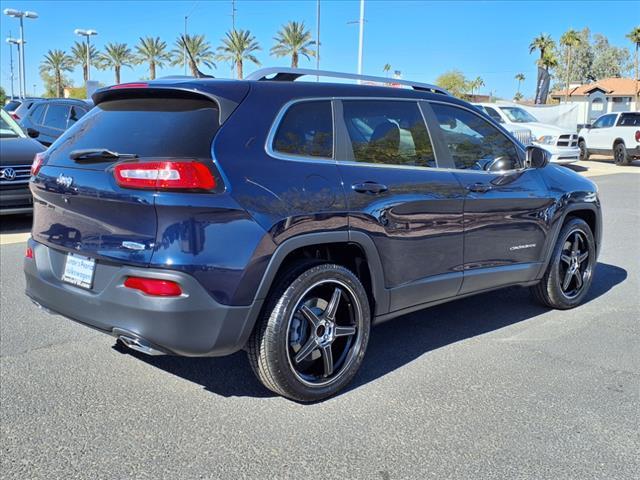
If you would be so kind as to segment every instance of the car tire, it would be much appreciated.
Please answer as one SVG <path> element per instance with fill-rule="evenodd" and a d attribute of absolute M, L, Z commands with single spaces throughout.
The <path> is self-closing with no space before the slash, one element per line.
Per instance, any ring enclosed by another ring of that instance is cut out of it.
<path fill-rule="evenodd" d="M 579 160 L 582 161 L 588 161 L 590 156 L 589 152 L 587 148 L 586 143 L 584 140 L 580 140 L 578 144 L 579 149 L 580 153 L 579 154 Z"/>
<path fill-rule="evenodd" d="M 566 223 L 561 230 L 554 248 L 548 267 L 541 281 L 531 288 L 534 297 L 544 305 L 556 309 L 572 309 L 581 303 L 586 295 L 592 282 L 596 261 L 596 252 L 594 236 L 590 228 L 586 222 L 579 218 L 572 217 Z"/>
<path fill-rule="evenodd" d="M 614 145 L 614 161 L 616 165 L 629 165 L 631 160 L 627 153 L 625 144 L 621 142 Z"/>
<path fill-rule="evenodd" d="M 348 384 L 361 366 L 369 339 L 371 313 L 367 293 L 356 275 L 343 266 L 327 263 L 302 262 L 289 268 L 285 274 L 280 276 L 266 302 L 265 308 L 247 344 L 248 357 L 253 371 L 265 387 L 278 394 L 296 401 L 309 402 L 321 400 L 335 394 Z"/>

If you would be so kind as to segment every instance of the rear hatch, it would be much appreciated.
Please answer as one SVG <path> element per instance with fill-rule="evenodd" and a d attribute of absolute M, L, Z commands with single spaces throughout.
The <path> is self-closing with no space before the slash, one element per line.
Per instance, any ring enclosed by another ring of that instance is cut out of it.
<path fill-rule="evenodd" d="M 212 141 L 219 127 L 221 103 L 229 108 L 229 102 L 216 102 L 214 98 L 182 89 L 146 88 L 119 86 L 117 91 L 97 94 L 96 106 L 52 145 L 44 155 L 43 165 L 31 183 L 34 200 L 33 239 L 57 249 L 75 252 L 91 257 L 115 260 L 134 265 L 148 265 L 152 255 L 158 224 L 155 203 L 157 189 L 142 182 L 131 186 L 122 183 L 131 179 L 116 175 L 119 165 L 150 164 L 201 163 L 216 176 L 211 154 Z M 142 170 L 127 170 L 134 173 L 149 174 Z"/>

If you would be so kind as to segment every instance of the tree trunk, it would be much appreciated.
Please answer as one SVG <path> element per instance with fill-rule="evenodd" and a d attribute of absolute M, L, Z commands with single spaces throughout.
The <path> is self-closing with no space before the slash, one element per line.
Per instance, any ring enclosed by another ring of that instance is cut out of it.
<path fill-rule="evenodd" d="M 520 94 L 521 82 L 522 81 L 518 80 L 518 85 L 517 92 L 518 96 Z"/>
<path fill-rule="evenodd" d="M 85 85 L 88 80 L 88 66 L 86 62 L 86 60 L 83 64 L 83 74 Z"/>
<path fill-rule="evenodd" d="M 298 68 L 298 54 L 295 50 L 292 54 L 291 65 L 292 68 Z"/>
<path fill-rule="evenodd" d="M 569 93 L 570 74 L 571 72 L 571 48 L 567 46 L 567 66 L 566 81 L 565 102 L 566 103 L 568 103 Z"/>
<path fill-rule="evenodd" d="M 243 62 L 240 58 L 240 60 L 238 60 L 236 64 L 237 66 L 237 71 L 238 79 L 243 79 Z"/>
<path fill-rule="evenodd" d="M 116 84 L 120 84 L 120 66 L 116 66 L 114 67 L 115 75 L 115 82 Z"/>
<path fill-rule="evenodd" d="M 197 66 L 194 62 L 189 59 L 189 65 L 191 72 L 192 76 L 197 78 L 198 77 Z"/>
<path fill-rule="evenodd" d="M 61 88 L 61 81 L 62 83 L 61 74 L 59 70 L 55 72 L 56 95 L 58 98 L 62 97 Z"/>
<path fill-rule="evenodd" d="M 155 80 L 156 76 L 156 66 L 155 62 L 151 61 L 149 67 L 150 65 L 150 78 L 151 80 Z"/>
<path fill-rule="evenodd" d="M 636 42 L 636 93 L 636 110 L 640 110 L 640 105 L 638 105 L 638 97 L 639 99 L 638 92 L 638 87 L 640 82 L 640 78 L 638 78 L 638 45 Z"/>

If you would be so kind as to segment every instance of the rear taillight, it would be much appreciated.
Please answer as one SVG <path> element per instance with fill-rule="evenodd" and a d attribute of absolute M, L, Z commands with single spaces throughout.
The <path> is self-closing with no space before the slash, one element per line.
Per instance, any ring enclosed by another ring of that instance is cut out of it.
<path fill-rule="evenodd" d="M 44 153 L 37 153 L 34 157 L 31 167 L 31 175 L 33 176 L 37 175 L 44 161 Z"/>
<path fill-rule="evenodd" d="M 26 248 L 25 257 L 29 259 L 33 259 L 34 255 L 33 249 L 30 247 L 28 247 Z"/>
<path fill-rule="evenodd" d="M 179 296 L 183 293 L 179 284 L 175 282 L 167 280 L 156 279 L 140 277 L 129 277 L 124 281 L 124 286 L 131 289 L 139 290 L 148 295 L 155 296 Z"/>
<path fill-rule="evenodd" d="M 636 142 L 640 142 L 640 130 L 637 130 L 635 133 L 635 138 Z"/>
<path fill-rule="evenodd" d="M 11 113 L 10 115 L 13 119 L 17 121 L 18 120 L 20 120 L 20 117 L 15 113 Z"/>
<path fill-rule="evenodd" d="M 118 185 L 125 188 L 144 189 L 150 189 L 211 190 L 215 188 L 216 182 L 210 170 L 202 163 L 191 161 L 158 161 L 154 162 L 134 163 L 125 163 L 117 165 L 114 170 L 115 179 Z"/>

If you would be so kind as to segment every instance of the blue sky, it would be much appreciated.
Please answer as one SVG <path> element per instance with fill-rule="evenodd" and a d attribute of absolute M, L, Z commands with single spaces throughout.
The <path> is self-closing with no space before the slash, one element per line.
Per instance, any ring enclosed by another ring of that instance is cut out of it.
<path fill-rule="evenodd" d="M 523 85 L 524 94 L 530 97 L 535 86 L 535 55 L 529 55 L 528 46 L 532 38 L 541 32 L 550 33 L 556 41 L 566 29 L 589 27 L 593 33 L 603 33 L 613 45 L 632 47 L 625 36 L 640 20 L 640 1 L 540 1 L 467 1 L 451 2 L 366 0 L 366 16 L 363 70 L 365 74 L 382 75 L 383 64 L 389 63 L 407 79 L 432 83 L 441 72 L 456 68 L 472 78 L 481 75 L 486 85 L 481 91 L 508 98 L 513 95 L 516 85 L 514 74 L 524 72 L 527 78 Z M 189 14 L 188 33 L 205 34 L 215 48 L 231 24 L 231 0 L 132 1 L 53 1 L 1 0 L 0 7 L 36 11 L 40 17 L 35 20 L 25 20 L 27 92 L 43 93 L 37 66 L 47 50 L 56 48 L 68 50 L 77 38 L 73 32 L 75 28 L 96 29 L 100 34 L 92 39 L 99 48 L 113 40 L 134 45 L 140 36 L 159 36 L 171 45 L 183 29 L 184 16 Z M 315 34 L 316 0 L 274 1 L 236 0 L 236 27 L 251 30 L 264 49 L 257 56 L 264 66 L 288 65 L 288 59 L 276 59 L 268 55 L 276 30 L 288 20 L 305 21 Z M 350 23 L 359 17 L 359 0 L 321 0 L 321 69 L 353 72 L 357 70 L 358 26 Z M 15 37 L 18 33 L 17 19 L 0 15 L 0 31 L 2 36 L 0 81 L 8 94 L 10 89 L 9 47 L 4 40 L 11 33 Z M 122 81 L 134 81 L 148 75 L 145 65 L 123 70 Z M 113 83 L 113 72 L 92 69 L 92 78 L 107 84 Z M 230 76 L 230 65 L 219 63 L 213 72 L 203 71 L 222 77 Z M 180 67 L 166 67 L 158 75 L 182 74 Z M 81 71 L 77 69 L 70 75 L 77 87 L 82 85 Z M 315 68 L 315 61 L 302 60 L 301 67 Z M 246 64 L 244 72 L 254 71 L 255 66 Z M 17 76 L 17 62 L 14 54 L 14 68 Z"/>

